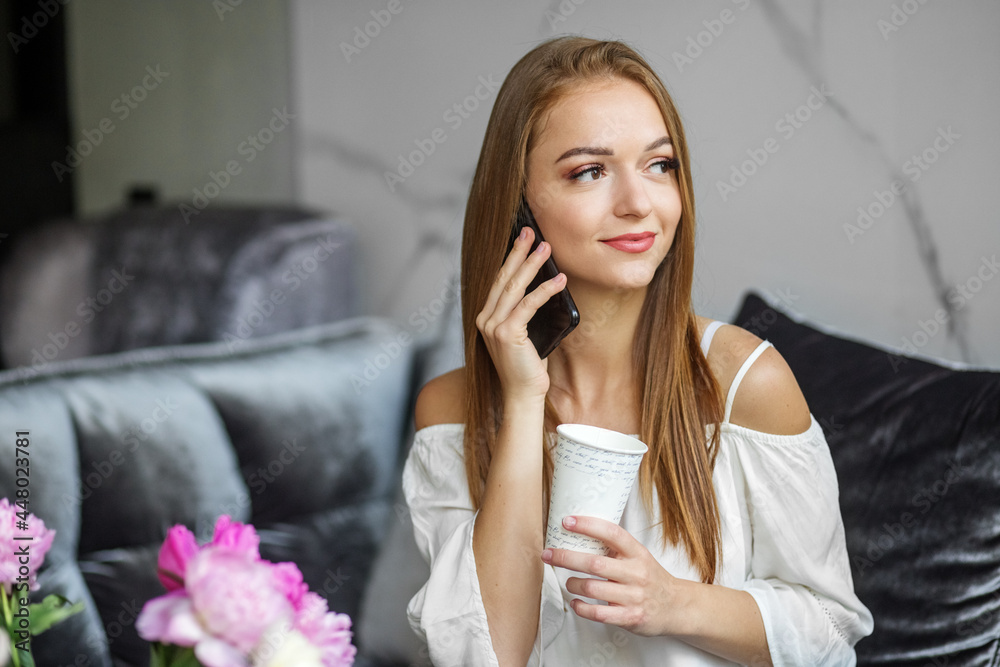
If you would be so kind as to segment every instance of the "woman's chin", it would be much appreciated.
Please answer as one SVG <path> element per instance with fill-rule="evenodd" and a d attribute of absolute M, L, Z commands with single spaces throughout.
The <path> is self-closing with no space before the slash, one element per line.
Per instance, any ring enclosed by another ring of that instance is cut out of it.
<path fill-rule="evenodd" d="M 569 275 L 568 288 L 572 295 L 575 286 L 578 291 L 624 293 L 640 290 L 644 290 L 649 286 L 655 274 L 655 270 L 622 273 L 604 276 L 596 276 L 590 275 L 585 278 L 575 278 Z"/>

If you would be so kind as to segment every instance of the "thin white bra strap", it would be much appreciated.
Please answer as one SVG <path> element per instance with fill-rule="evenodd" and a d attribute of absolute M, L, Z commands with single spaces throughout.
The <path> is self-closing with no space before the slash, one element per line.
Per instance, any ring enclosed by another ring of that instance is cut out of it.
<path fill-rule="evenodd" d="M 725 323 L 721 321 L 712 321 L 705 329 L 701 342 L 701 348 L 704 356 L 707 358 L 708 352 L 713 338 L 716 331 Z"/>
<path fill-rule="evenodd" d="M 743 363 L 735 377 L 730 387 L 726 401 L 723 423 L 729 423 L 731 411 L 738 387 L 743 378 L 754 362 L 767 348 L 773 345 L 768 341 L 762 341 L 753 351 Z"/>

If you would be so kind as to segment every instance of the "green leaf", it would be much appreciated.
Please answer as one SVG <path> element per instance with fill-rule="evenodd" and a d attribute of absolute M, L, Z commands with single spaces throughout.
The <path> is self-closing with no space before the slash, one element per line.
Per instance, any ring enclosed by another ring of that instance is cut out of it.
<path fill-rule="evenodd" d="M 12 645 L 12 653 L 16 652 L 21 667 L 35 667 L 35 663 L 31 652 L 17 649 Z"/>
<path fill-rule="evenodd" d="M 150 667 L 203 667 L 197 659 L 192 648 L 155 643 L 151 647 L 151 656 Z"/>
<path fill-rule="evenodd" d="M 29 605 L 29 631 L 33 637 L 46 631 L 54 625 L 79 612 L 84 609 L 84 603 L 71 604 L 67 599 L 55 594 L 50 594 L 39 603 Z"/>

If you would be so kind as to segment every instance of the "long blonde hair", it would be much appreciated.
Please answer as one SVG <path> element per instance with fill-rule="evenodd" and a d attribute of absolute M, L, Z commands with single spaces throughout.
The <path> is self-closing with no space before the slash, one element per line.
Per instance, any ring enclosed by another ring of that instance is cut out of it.
<path fill-rule="evenodd" d="M 543 43 L 526 54 L 507 75 L 492 110 L 470 192 L 464 222 L 461 268 L 461 294 L 467 384 L 466 425 L 464 447 L 466 470 L 473 505 L 479 507 L 502 416 L 499 378 L 475 321 L 503 261 L 517 206 L 526 188 L 526 157 L 538 138 L 539 123 L 555 102 L 580 84 L 597 80 L 626 79 L 640 84 L 658 104 L 680 165 L 677 174 L 683 211 L 669 253 L 657 269 L 647 291 L 634 340 L 632 360 L 640 401 L 641 439 L 650 447 L 639 473 L 640 492 L 648 510 L 653 514 L 653 488 L 657 490 L 664 542 L 682 543 L 704 582 L 714 582 L 720 558 L 720 519 L 711 477 L 720 440 L 717 427 L 706 444 L 706 425 L 722 422 L 723 408 L 720 388 L 700 350 L 695 317 L 691 307 L 694 254 L 694 201 L 688 152 L 680 118 L 662 82 L 640 55 L 623 43 L 562 36 Z M 548 448 L 544 448 L 543 473 L 545 499 L 551 486 L 552 460 Z M 560 422 L 552 404 L 546 399 L 545 428 L 550 433 Z"/>

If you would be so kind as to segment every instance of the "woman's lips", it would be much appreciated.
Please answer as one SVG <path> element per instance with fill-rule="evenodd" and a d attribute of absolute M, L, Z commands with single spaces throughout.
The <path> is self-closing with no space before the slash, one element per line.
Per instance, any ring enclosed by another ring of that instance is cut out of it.
<path fill-rule="evenodd" d="M 633 233 L 621 235 L 610 239 L 602 240 L 603 243 L 621 251 L 632 253 L 640 253 L 649 250 L 652 246 L 655 240 L 655 233 L 648 232 L 642 233 Z"/>

